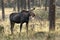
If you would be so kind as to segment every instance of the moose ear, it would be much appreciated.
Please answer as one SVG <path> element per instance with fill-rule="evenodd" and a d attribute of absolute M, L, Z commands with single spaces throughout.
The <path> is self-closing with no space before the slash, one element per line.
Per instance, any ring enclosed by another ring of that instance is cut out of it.
<path fill-rule="evenodd" d="M 29 10 L 31 11 L 36 10 L 34 9 L 36 8 L 32 8 L 32 9 Z"/>
<path fill-rule="evenodd" d="M 30 10 L 32 10 L 32 11 L 36 9 L 34 8 Z"/>
<path fill-rule="evenodd" d="M 35 10 L 35 8 L 32 9 Z"/>

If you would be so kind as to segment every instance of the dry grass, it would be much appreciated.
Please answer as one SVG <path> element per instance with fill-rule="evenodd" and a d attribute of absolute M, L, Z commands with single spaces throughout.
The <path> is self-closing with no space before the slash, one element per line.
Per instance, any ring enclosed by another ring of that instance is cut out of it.
<path fill-rule="evenodd" d="M 12 10 L 12 8 L 7 8 L 5 9 L 6 17 L 5 21 L 0 20 L 0 24 L 3 28 L 4 26 L 4 33 L 3 31 L 0 35 L 0 40 L 21 40 L 19 39 L 24 40 L 46 40 L 48 35 L 49 29 L 49 21 L 46 20 L 42 22 L 41 23 L 43 23 L 41 26 L 40 22 L 38 21 L 41 21 L 37 19 L 31 20 L 29 22 L 29 28 L 28 32 L 29 30 L 28 35 L 28 39 L 27 37 L 25 24 L 24 23 L 21 35 L 19 35 L 20 31 L 19 32 L 20 28 L 19 30 L 19 24 L 16 24 L 14 28 L 14 35 L 10 35 L 11 31 L 10 33 L 10 26 L 9 17 L 10 13 L 14 12 Z M 57 19 L 56 22 L 56 28 L 55 32 L 56 38 L 54 39 L 59 40 L 60 40 L 59 36 L 60 38 L 60 31 L 59 33 L 60 29 L 60 19 Z M 42 13 L 43 8 L 42 10 L 38 9 L 37 8 L 34 12 L 36 13 L 40 11 Z M 0 18 L 1 20 L 1 16 Z M 0 12 L 1 13 L 1 10 Z M 0 15 L 1 15 L 2 14 L 0 14 Z M 53 37 L 52 36 L 52 38 L 53 38 Z"/>

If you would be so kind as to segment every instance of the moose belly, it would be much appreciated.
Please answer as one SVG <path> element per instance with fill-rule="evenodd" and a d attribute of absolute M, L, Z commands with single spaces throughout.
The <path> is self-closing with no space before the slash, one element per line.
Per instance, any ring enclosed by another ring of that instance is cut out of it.
<path fill-rule="evenodd" d="M 20 20 L 12 20 L 12 22 L 16 23 L 20 23 Z"/>

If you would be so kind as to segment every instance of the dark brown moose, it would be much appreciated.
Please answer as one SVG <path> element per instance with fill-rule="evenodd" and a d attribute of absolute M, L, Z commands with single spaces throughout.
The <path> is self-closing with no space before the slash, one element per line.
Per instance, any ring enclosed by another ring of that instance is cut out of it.
<path fill-rule="evenodd" d="M 34 17 L 36 15 L 30 10 L 31 11 L 22 10 L 21 12 L 17 13 L 11 13 L 9 17 L 11 26 L 11 34 L 13 34 L 13 30 L 15 23 L 20 23 L 20 31 L 21 33 L 23 23 L 26 23 L 27 33 L 28 35 L 28 28 L 29 18 L 30 16 Z M 33 10 L 34 10 L 34 9 L 33 8 Z"/>

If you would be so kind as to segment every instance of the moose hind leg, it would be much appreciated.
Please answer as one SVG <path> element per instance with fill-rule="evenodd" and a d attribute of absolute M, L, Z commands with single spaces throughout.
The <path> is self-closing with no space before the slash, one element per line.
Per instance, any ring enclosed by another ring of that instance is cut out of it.
<path fill-rule="evenodd" d="M 28 36 L 28 21 L 26 24 L 26 28 L 27 30 L 26 31 Z"/>
<path fill-rule="evenodd" d="M 15 23 L 11 22 L 11 34 L 13 34 L 13 30 L 14 26 Z"/>

